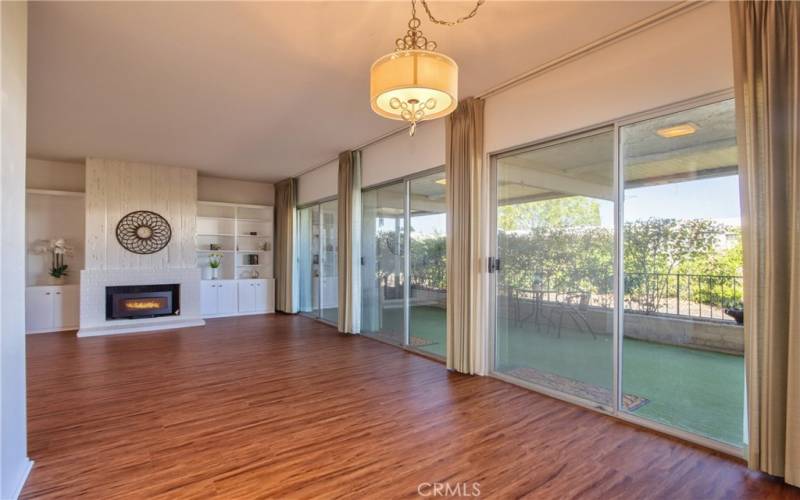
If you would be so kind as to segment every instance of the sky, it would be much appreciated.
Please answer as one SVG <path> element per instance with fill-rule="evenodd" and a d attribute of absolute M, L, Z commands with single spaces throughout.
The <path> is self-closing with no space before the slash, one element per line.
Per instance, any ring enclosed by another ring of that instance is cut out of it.
<path fill-rule="evenodd" d="M 644 220 L 651 218 L 665 218 L 688 219 L 696 218 L 711 219 L 724 224 L 740 226 L 739 180 L 736 175 L 630 189 L 625 192 L 625 221 Z M 446 214 L 434 214 L 412 217 L 411 224 L 415 233 L 444 235 L 446 231 Z M 613 211 L 611 202 L 601 202 L 601 224 L 606 227 L 613 227 Z"/>

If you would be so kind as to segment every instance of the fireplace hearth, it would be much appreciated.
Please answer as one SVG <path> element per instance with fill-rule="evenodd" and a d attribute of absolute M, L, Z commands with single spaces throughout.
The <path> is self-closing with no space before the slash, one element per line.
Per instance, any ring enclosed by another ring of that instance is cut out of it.
<path fill-rule="evenodd" d="M 163 284 L 161 285 L 114 286 L 106 287 L 106 320 L 147 318 L 180 315 L 180 284 Z"/>

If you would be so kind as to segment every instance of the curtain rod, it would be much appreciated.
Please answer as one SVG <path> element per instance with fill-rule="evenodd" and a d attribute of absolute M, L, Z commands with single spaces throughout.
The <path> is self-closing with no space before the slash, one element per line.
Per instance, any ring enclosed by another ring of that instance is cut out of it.
<path fill-rule="evenodd" d="M 669 7 L 601 38 L 558 57 L 491 88 L 475 97 L 483 99 L 502 92 L 564 65 L 572 62 L 603 48 L 607 47 L 654 26 L 695 9 L 710 2 L 712 0 L 686 0 Z M 408 127 L 404 126 L 372 139 L 365 143 L 350 149 L 355 150 L 361 150 L 395 135 L 408 129 Z M 338 159 L 338 156 L 299 173 L 293 177 L 298 177 L 318 169 Z M 419 122 L 418 127 L 423 126 L 430 122 Z"/>

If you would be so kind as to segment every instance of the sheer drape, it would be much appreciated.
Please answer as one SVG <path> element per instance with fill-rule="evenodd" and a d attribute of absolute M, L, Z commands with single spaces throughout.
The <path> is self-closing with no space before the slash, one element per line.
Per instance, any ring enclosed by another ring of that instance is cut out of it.
<path fill-rule="evenodd" d="M 486 277 L 484 272 L 486 236 L 489 220 L 486 212 L 488 204 L 489 170 L 484 160 L 483 100 L 470 98 L 461 102 L 456 111 L 446 118 L 446 166 L 448 215 L 447 222 L 447 368 L 469 374 L 484 372 L 485 325 L 488 324 L 486 302 Z"/>
<path fill-rule="evenodd" d="M 749 430 L 748 460 L 751 467 L 775 475 L 784 476 L 787 482 L 800 486 L 800 2 L 732 2 L 730 6 L 732 19 L 738 139 L 743 218 L 746 360 Z"/>
<path fill-rule="evenodd" d="M 293 274 L 294 262 L 294 248 L 296 204 L 296 181 L 293 177 L 280 182 L 275 185 L 275 218 L 274 271 L 276 280 L 275 293 L 276 310 L 288 313 L 296 313 L 296 306 L 294 298 Z"/>
<path fill-rule="evenodd" d="M 346 151 L 339 154 L 338 187 L 338 326 L 339 331 L 347 333 L 360 333 L 361 251 L 361 174 L 360 151 Z"/>

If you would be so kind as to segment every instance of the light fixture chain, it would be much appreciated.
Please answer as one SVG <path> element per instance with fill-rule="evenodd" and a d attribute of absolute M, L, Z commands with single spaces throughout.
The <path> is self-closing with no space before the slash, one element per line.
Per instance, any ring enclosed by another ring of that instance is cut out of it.
<path fill-rule="evenodd" d="M 475 16 L 480 6 L 484 4 L 486 0 L 478 0 L 475 6 L 470 13 L 453 21 L 442 20 L 438 19 L 432 14 L 428 5 L 427 0 L 420 0 L 431 22 L 442 25 L 449 26 L 453 26 L 461 23 Z M 415 17 L 415 11 L 414 0 L 412 0 L 412 16 Z"/>

